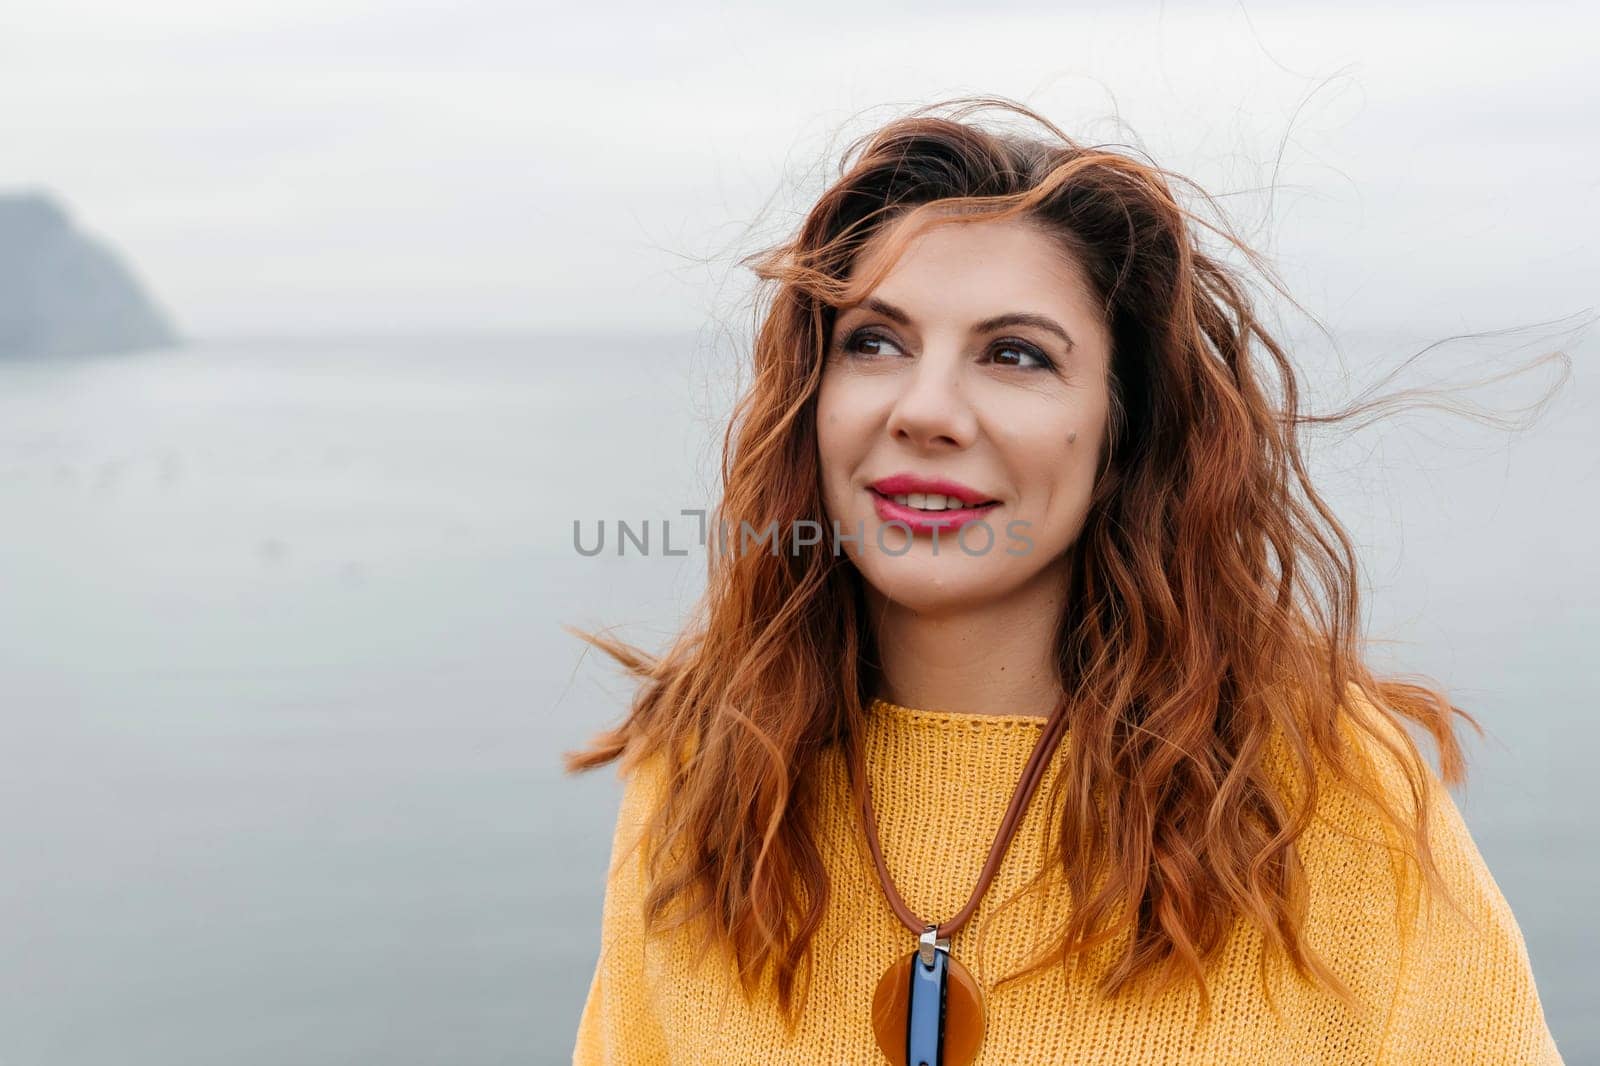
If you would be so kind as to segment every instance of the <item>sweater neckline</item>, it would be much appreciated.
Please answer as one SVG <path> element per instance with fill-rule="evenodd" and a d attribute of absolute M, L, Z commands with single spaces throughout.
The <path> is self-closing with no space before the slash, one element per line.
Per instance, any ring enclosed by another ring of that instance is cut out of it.
<path fill-rule="evenodd" d="M 870 702 L 869 709 L 873 716 L 915 724 L 938 725 L 942 724 L 976 728 L 985 726 L 1030 728 L 1036 730 L 1042 729 L 1047 722 L 1046 717 L 1022 714 L 997 714 L 908 707 L 875 697 Z"/>

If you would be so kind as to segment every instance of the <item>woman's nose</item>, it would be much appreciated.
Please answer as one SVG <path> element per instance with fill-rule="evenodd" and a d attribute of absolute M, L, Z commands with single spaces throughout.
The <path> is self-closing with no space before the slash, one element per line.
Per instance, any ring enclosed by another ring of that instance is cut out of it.
<path fill-rule="evenodd" d="M 959 353 L 924 351 L 901 376 L 902 386 L 892 409 L 887 427 L 892 436 L 920 449 L 961 448 L 971 444 L 977 433 L 977 419 L 963 374 L 964 361 Z"/>

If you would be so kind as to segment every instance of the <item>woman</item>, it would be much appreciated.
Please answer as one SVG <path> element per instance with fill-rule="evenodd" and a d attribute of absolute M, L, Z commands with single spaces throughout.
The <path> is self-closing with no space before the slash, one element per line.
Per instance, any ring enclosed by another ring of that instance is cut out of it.
<path fill-rule="evenodd" d="M 1453 718 L 1471 719 L 1432 687 L 1372 675 L 1359 656 L 1357 570 L 1348 538 L 1307 479 L 1297 443 L 1297 391 L 1289 359 L 1254 314 L 1239 278 L 1199 245 L 1203 223 L 1174 199 L 1166 172 L 1123 154 L 1080 145 L 1023 106 L 989 100 L 1040 122 L 1054 139 L 1032 139 L 924 110 L 866 137 L 793 239 L 756 263 L 774 290 L 754 343 L 755 375 L 728 432 L 707 592 L 691 628 L 660 658 L 587 633 L 642 681 L 627 720 L 567 762 L 576 771 L 620 759 L 627 777 L 603 911 L 603 944 L 577 1034 L 574 1063 L 1558 1063 L 1520 932 L 1444 786 L 1464 775 Z M 1439 749 L 1439 777 L 1403 726 L 1423 727 Z M 1258 349 L 1280 373 L 1282 397 L 1270 396 Z"/>

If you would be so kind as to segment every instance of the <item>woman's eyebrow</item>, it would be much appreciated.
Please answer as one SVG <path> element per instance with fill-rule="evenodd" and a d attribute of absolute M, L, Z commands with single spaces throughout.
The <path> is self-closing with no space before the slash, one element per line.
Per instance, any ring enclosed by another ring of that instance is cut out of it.
<path fill-rule="evenodd" d="M 1042 314 L 1027 312 L 1008 312 L 984 320 L 974 325 L 971 332 L 975 334 L 985 333 L 1011 326 L 1031 326 L 1056 334 L 1066 344 L 1069 351 L 1075 349 L 1075 343 L 1065 329 L 1054 319 Z M 861 306 L 876 312 L 901 325 L 908 326 L 912 323 L 911 316 L 901 309 L 873 296 L 864 301 Z"/>

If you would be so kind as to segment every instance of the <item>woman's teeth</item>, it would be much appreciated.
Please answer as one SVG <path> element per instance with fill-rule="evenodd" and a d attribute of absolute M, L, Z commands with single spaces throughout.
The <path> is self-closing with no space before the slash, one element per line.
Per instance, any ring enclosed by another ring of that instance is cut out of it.
<path fill-rule="evenodd" d="M 911 493 L 895 495 L 890 498 L 898 504 L 921 510 L 937 511 L 961 509 L 968 506 L 959 499 L 938 494 Z"/>

